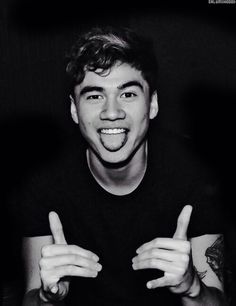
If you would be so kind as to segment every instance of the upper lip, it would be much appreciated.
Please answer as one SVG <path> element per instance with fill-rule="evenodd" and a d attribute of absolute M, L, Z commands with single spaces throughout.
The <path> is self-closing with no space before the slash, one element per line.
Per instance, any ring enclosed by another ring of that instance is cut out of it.
<path fill-rule="evenodd" d="M 102 127 L 98 128 L 98 130 L 99 132 L 104 129 L 104 130 L 111 129 L 123 129 L 127 131 L 130 130 L 126 127 L 116 126 L 115 127 L 113 126 L 111 127 Z"/>

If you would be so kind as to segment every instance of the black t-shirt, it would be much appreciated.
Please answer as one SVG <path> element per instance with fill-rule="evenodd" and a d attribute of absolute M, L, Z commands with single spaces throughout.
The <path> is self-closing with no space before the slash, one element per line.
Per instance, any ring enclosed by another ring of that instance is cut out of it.
<path fill-rule="evenodd" d="M 21 225 L 23 236 L 38 236 L 50 234 L 48 219 L 49 211 L 54 210 L 59 214 L 68 244 L 74 244 L 92 251 L 98 255 L 103 268 L 96 279 L 74 277 L 72 280 L 69 294 L 66 300 L 68 305 L 118 305 L 180 305 L 179 297 L 173 294 L 166 288 L 152 290 L 146 289 L 146 281 L 163 276 L 163 272 L 154 269 L 134 271 L 132 267 L 132 258 L 136 255 L 135 250 L 144 243 L 158 237 L 172 237 L 175 231 L 178 216 L 184 205 L 189 204 L 193 206 L 193 211 L 188 232 L 188 237 L 194 237 L 206 234 L 214 234 L 222 232 L 220 219 L 219 190 L 215 177 L 209 171 L 204 163 L 188 149 L 185 141 L 168 133 L 159 132 L 148 142 L 148 164 L 144 179 L 134 192 L 124 196 L 116 196 L 109 193 L 99 186 L 89 171 L 86 160 L 84 148 L 75 142 L 65 155 L 49 167 L 44 167 L 40 173 L 34 175 L 26 185 L 25 191 L 18 200 L 18 219 Z"/>

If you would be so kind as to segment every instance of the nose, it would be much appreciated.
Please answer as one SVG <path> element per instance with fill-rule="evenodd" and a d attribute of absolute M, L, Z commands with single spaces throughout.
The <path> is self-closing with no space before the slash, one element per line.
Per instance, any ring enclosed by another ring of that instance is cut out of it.
<path fill-rule="evenodd" d="M 109 120 L 113 121 L 121 119 L 123 119 L 126 117 L 126 113 L 125 112 L 120 105 L 119 102 L 114 99 L 109 99 L 105 104 L 100 114 L 100 119 L 103 120 Z"/>

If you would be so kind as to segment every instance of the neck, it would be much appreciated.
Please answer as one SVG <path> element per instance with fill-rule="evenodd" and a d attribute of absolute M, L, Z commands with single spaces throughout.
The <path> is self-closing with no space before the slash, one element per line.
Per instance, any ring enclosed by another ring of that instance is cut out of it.
<path fill-rule="evenodd" d="M 91 173 L 99 185 L 104 189 L 110 193 L 116 195 L 125 195 L 130 193 L 138 187 L 142 180 L 144 176 L 146 170 L 147 162 L 147 143 L 144 143 L 135 153 L 130 160 L 117 164 L 113 164 L 105 163 L 98 158 L 96 154 L 92 151 L 88 149 L 86 153 L 87 155 L 87 162 Z"/>

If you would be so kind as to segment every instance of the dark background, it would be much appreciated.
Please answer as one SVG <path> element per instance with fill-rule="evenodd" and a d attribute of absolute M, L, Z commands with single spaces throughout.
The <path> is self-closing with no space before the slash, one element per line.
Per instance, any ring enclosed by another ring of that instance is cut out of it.
<path fill-rule="evenodd" d="M 1 227 L 4 262 L 2 274 L 4 293 L 10 288 L 16 288 L 10 305 L 17 305 L 13 298 L 21 294 L 22 282 L 20 251 L 20 234 L 9 207 L 8 200 L 19 184 L 38 167 L 54 158 L 66 145 L 74 128 L 69 112 L 69 103 L 65 73 L 65 55 L 80 32 L 92 25 L 110 24 L 129 25 L 153 38 L 159 63 L 159 78 L 158 89 L 160 112 L 156 121 L 165 128 L 192 139 L 196 151 L 213 169 L 221 182 L 225 214 L 227 259 L 231 264 L 231 270 L 236 271 L 233 259 L 236 255 L 234 197 L 235 199 L 235 151 L 234 147 L 235 137 L 236 69 L 236 43 L 235 39 L 236 29 L 235 19 L 236 5 L 231 4 L 208 4 L 206 0 L 200 5 L 181 7 L 178 1 L 178 7 L 151 6 L 142 7 L 141 4 L 129 5 L 121 2 L 105 4 L 101 3 L 81 6 L 68 2 L 52 3 L 22 1 L 1 3 L 0 12 L 0 115 L 1 167 Z M 229 288 L 235 286 L 234 277 Z M 235 299 L 232 291 L 232 306 Z"/>

